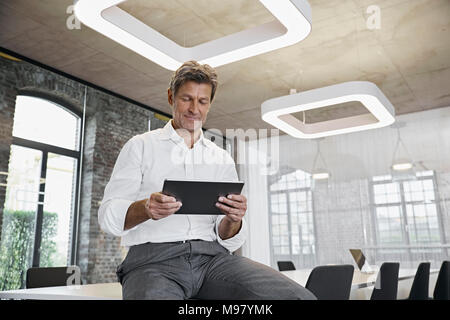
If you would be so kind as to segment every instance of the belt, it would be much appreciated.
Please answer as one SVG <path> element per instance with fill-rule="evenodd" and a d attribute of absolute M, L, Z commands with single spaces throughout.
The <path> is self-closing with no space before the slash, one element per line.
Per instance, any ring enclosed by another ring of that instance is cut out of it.
<path fill-rule="evenodd" d="M 169 244 L 177 244 L 188 243 L 198 241 L 204 241 L 201 239 L 191 239 L 187 240 L 178 241 L 170 242 L 166 242 Z"/>

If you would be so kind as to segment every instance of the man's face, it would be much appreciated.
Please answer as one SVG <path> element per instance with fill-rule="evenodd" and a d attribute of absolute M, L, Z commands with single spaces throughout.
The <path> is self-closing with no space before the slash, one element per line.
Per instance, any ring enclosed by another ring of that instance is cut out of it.
<path fill-rule="evenodd" d="M 192 132 L 201 129 L 202 125 L 204 124 L 211 105 L 210 99 L 212 90 L 212 85 L 205 83 L 197 83 L 193 81 L 189 81 L 180 86 L 174 98 L 171 89 L 168 90 L 168 99 L 169 103 L 173 108 L 173 119 L 175 128 L 182 128 Z"/>

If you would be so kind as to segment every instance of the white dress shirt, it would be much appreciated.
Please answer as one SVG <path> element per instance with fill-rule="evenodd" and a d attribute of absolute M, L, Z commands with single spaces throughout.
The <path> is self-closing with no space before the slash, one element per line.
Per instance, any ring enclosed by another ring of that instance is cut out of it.
<path fill-rule="evenodd" d="M 137 200 L 148 199 L 152 193 L 162 191 L 164 179 L 215 181 L 238 181 L 235 163 L 226 150 L 222 149 L 204 137 L 202 133 L 192 149 L 188 148 L 184 140 L 175 130 L 170 120 L 163 128 L 153 130 L 133 137 L 123 147 L 116 161 L 110 180 L 105 188 L 104 195 L 98 214 L 98 219 L 101 229 L 110 234 L 121 237 L 121 245 L 127 247 L 148 242 L 169 242 L 193 239 L 200 239 L 208 241 L 216 240 L 232 253 L 244 244 L 247 232 L 247 227 L 244 218 L 240 230 L 234 237 L 224 240 L 219 237 L 218 226 L 225 215 L 194 215 L 174 214 L 159 220 L 148 220 L 128 230 L 124 230 L 124 224 L 127 211 L 130 205 Z"/>

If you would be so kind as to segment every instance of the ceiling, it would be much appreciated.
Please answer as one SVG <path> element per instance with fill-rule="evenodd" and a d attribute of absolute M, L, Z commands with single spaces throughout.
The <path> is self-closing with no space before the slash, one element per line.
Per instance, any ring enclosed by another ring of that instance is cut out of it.
<path fill-rule="evenodd" d="M 436 108 L 450 106 L 450 0 L 309 0 L 312 10 L 312 31 L 306 39 L 294 45 L 216 68 L 219 75 L 219 88 L 204 128 L 217 128 L 224 133 L 226 128 L 273 128 L 261 119 L 261 103 L 268 99 L 289 94 L 291 87 L 299 92 L 353 80 L 366 80 L 377 84 L 394 106 L 397 115 Z M 167 102 L 167 88 L 172 72 L 163 68 L 83 25 L 78 29 L 71 30 L 65 26 L 70 14 L 66 13 L 68 6 L 74 4 L 72 0 L 16 0 L 0 2 L 0 45 L 19 54 L 169 114 L 171 110 Z M 273 20 L 272 15 L 256 0 L 128 0 L 119 6 L 180 45 L 192 46 Z M 344 105 L 309 112 L 305 118 L 314 122 L 361 113 L 361 106 Z M 381 10 L 381 29 L 372 30 L 367 28 L 367 20 L 371 14 L 365 12 L 370 5 L 377 5 Z"/>

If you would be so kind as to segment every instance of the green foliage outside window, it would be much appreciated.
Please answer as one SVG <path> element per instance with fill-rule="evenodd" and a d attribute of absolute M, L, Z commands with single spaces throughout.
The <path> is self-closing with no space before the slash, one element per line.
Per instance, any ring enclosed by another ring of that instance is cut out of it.
<path fill-rule="evenodd" d="M 3 215 L 2 237 L 0 244 L 0 290 L 11 290 L 24 288 L 27 269 L 31 267 L 34 240 L 35 226 L 35 212 L 31 211 L 12 211 L 4 210 Z M 40 259 L 40 266 L 44 266 L 49 267 L 54 265 L 56 258 L 56 244 L 53 239 L 57 232 L 57 228 L 58 214 L 50 212 L 43 212 L 43 219 Z"/>

